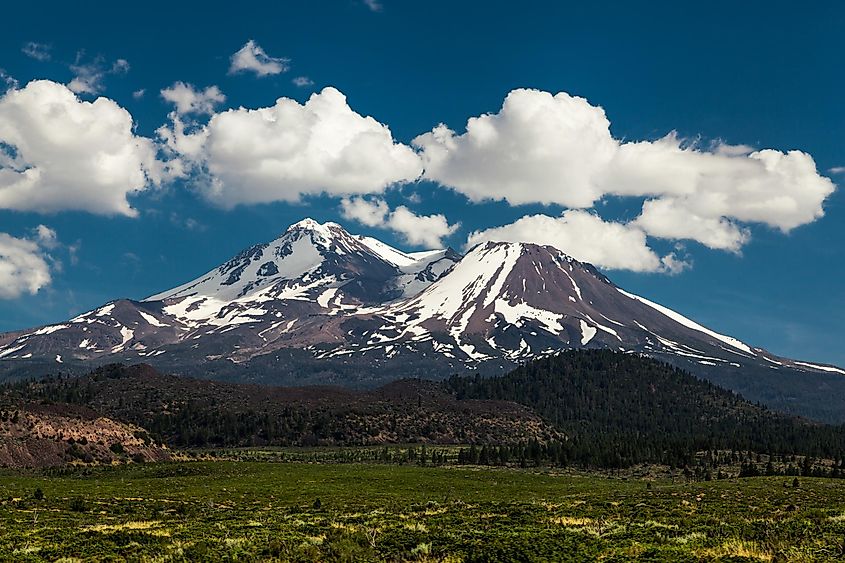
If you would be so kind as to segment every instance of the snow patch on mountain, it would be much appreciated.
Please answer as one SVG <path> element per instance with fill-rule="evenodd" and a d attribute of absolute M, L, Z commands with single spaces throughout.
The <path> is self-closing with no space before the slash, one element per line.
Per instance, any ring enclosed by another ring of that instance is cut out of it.
<path fill-rule="evenodd" d="M 505 321 L 518 327 L 524 326 L 525 322 L 529 320 L 534 320 L 539 322 L 548 332 L 558 335 L 564 331 L 564 327 L 561 323 L 563 315 L 536 308 L 523 301 L 518 301 L 512 304 L 507 298 L 495 300 L 494 312 L 501 314 Z"/>
<path fill-rule="evenodd" d="M 641 297 L 627 292 L 617 287 L 618 292 L 630 298 L 638 301 L 656 310 L 675 321 L 684 326 L 708 335 L 727 344 L 732 347 L 756 356 L 753 350 L 746 344 L 735 338 L 717 333 L 687 318 L 672 310 Z"/>
<path fill-rule="evenodd" d="M 793 363 L 801 366 L 823 371 L 830 372 L 839 373 L 845 375 L 845 370 L 831 366 L 828 366 L 799 361 L 794 361 Z"/>
<path fill-rule="evenodd" d="M 166 327 L 171 325 L 169 325 L 161 322 L 153 316 L 149 314 L 142 311 L 139 311 L 140 316 L 149 324 L 156 327 Z"/>
<path fill-rule="evenodd" d="M 58 331 L 66 329 L 70 326 L 62 323 L 58 325 L 53 325 L 44 327 L 31 334 L 34 335 L 44 335 L 51 334 Z"/>
<path fill-rule="evenodd" d="M 381 258 L 394 265 L 400 268 L 405 266 L 409 266 L 417 262 L 419 258 L 416 258 L 409 254 L 405 253 L 374 238 L 359 235 L 355 238 Z"/>
<path fill-rule="evenodd" d="M 597 329 L 594 327 L 589 325 L 583 320 L 579 320 L 579 322 L 582 334 L 581 340 L 581 344 L 584 345 L 588 344 L 597 333 Z"/>

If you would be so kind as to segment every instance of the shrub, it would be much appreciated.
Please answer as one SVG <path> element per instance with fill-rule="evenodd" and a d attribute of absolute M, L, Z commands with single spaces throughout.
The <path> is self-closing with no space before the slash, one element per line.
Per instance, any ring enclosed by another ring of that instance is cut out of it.
<path fill-rule="evenodd" d="M 152 441 L 152 440 L 148 433 L 144 431 L 139 430 L 134 432 L 133 435 L 135 438 L 143 440 L 145 444 L 145 445 L 149 445 Z"/>

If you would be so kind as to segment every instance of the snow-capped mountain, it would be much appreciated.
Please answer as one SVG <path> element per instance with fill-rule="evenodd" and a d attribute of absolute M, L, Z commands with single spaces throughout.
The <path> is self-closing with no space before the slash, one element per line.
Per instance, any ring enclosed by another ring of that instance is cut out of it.
<path fill-rule="evenodd" d="M 277 240 L 248 248 L 215 269 L 185 284 L 139 301 L 117 300 L 63 323 L 20 333 L 0 334 L 0 360 L 25 360 L 49 358 L 58 363 L 88 362 L 107 357 L 156 358 L 175 345 L 188 343 L 193 351 L 208 338 L 230 333 L 243 342 L 207 355 L 207 360 L 226 358 L 237 362 L 303 341 L 334 339 L 320 328 L 324 318 L 341 315 L 348 317 L 367 308 L 401 300 L 417 293 L 447 273 L 461 257 L 450 249 L 405 253 L 372 238 L 351 235 L 338 225 L 305 219 L 291 226 Z"/>
<path fill-rule="evenodd" d="M 23 373 L 27 366 L 77 366 L 117 361 L 146 361 L 181 373 L 282 383 L 311 382 L 366 384 L 404 376 L 443 377 L 460 370 L 501 371 L 527 359 L 569 348 L 598 347 L 652 355 L 780 408 L 831 418 L 828 407 L 818 407 L 811 396 L 828 394 L 832 387 L 845 393 L 845 371 L 836 367 L 784 359 L 706 328 L 673 311 L 617 287 L 591 265 L 578 262 L 554 247 L 531 244 L 486 242 L 473 248 L 463 257 L 450 249 L 405 253 L 375 239 L 349 234 L 339 225 L 306 219 L 289 227 L 277 240 L 248 248 L 219 267 L 190 282 L 139 301 L 119 300 L 60 324 L 0 336 L 0 366 Z"/>

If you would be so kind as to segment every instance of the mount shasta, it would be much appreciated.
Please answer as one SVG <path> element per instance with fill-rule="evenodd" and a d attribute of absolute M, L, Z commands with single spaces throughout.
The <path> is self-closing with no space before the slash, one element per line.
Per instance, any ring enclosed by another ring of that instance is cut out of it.
<path fill-rule="evenodd" d="M 680 367 L 773 408 L 826 421 L 845 422 L 845 369 L 783 358 L 704 327 L 671 310 L 619 288 L 592 265 L 576 261 L 554 247 L 521 243 L 485 242 L 462 255 L 450 249 L 405 253 L 370 237 L 352 235 L 337 224 L 304 220 L 291 226 L 275 241 L 250 247 L 217 268 L 188 283 L 139 301 L 120 299 L 59 324 L 0 335 L 0 374 L 7 378 L 38 375 L 59 370 L 82 372 L 96 365 L 114 362 L 145 362 L 173 372 L 209 378 L 279 384 L 334 384 L 368 386 L 403 377 L 441 378 L 457 372 L 501 373 L 528 359 L 572 348 L 606 348 L 651 356 Z"/>

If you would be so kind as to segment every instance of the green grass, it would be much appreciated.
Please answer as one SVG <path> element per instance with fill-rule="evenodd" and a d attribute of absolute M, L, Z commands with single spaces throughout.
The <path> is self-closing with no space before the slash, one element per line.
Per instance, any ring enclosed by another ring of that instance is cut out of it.
<path fill-rule="evenodd" d="M 182 561 L 186 560 L 403 561 L 625 561 L 698 561 L 705 560 L 838 561 L 845 555 L 845 481 L 801 478 L 799 488 L 785 487 L 785 478 L 761 478 L 686 484 L 615 479 L 503 469 L 443 468 L 412 466 L 211 461 L 82 469 L 65 477 L 0 473 L 0 560 L 33 561 L 60 559 Z M 44 492 L 44 500 L 34 499 L 38 487 Z"/>

